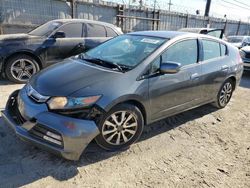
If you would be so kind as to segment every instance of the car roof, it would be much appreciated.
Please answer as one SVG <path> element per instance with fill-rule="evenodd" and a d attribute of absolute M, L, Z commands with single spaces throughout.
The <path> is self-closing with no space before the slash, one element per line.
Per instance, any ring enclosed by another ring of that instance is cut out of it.
<path fill-rule="evenodd" d="M 157 37 L 169 39 L 182 35 L 187 34 L 186 32 L 174 31 L 140 31 L 136 32 L 132 32 L 127 34 L 134 35 L 141 35 L 146 36 Z"/>
<path fill-rule="evenodd" d="M 99 24 L 111 27 L 113 27 L 118 28 L 114 25 L 106 22 L 97 21 L 93 20 L 81 19 L 58 19 L 54 20 L 50 20 L 53 21 L 65 23 L 76 22 L 84 23 L 88 23 Z"/>

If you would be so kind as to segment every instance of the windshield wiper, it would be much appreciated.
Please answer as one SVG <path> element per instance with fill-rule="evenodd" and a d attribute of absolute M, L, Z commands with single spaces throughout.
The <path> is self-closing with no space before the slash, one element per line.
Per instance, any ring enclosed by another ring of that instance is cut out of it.
<path fill-rule="evenodd" d="M 125 71 L 125 69 L 131 69 L 128 67 L 119 65 L 119 64 L 111 62 L 97 58 L 87 58 L 79 57 L 82 59 L 86 61 L 87 61 L 100 64 L 100 65 L 104 65 L 105 67 L 105 65 L 112 66 L 115 68 L 117 68 L 119 71 L 124 73 Z"/>

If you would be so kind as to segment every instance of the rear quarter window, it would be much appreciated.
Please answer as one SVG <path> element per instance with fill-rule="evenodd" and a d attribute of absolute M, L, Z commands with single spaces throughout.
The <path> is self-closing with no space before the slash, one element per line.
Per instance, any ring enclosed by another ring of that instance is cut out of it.
<path fill-rule="evenodd" d="M 203 38 L 202 42 L 203 48 L 203 59 L 204 61 L 207 60 L 219 57 L 221 56 L 221 52 L 220 43 L 219 43 L 215 41 L 209 40 L 204 40 Z"/>
<path fill-rule="evenodd" d="M 113 37 L 117 36 L 116 32 L 112 29 L 108 27 L 106 27 L 107 35 L 107 37 Z"/>

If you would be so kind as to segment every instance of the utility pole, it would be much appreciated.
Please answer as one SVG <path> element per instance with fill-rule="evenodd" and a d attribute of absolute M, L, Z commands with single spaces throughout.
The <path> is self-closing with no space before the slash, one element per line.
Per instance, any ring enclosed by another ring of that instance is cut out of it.
<path fill-rule="evenodd" d="M 205 10 L 205 15 L 203 16 L 208 17 L 209 15 L 210 8 L 211 2 L 211 0 L 207 0 Z"/>
<path fill-rule="evenodd" d="M 168 11 L 172 10 L 171 9 L 171 5 L 173 5 L 171 2 L 171 0 L 169 0 L 168 7 Z"/>

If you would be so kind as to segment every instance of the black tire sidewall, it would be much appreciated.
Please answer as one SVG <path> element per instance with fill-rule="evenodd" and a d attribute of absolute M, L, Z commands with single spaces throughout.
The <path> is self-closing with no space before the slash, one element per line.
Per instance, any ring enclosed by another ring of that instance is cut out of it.
<path fill-rule="evenodd" d="M 32 57 L 28 55 L 22 54 L 21 55 L 17 55 L 9 59 L 6 63 L 4 71 L 5 71 L 5 74 L 8 80 L 9 80 L 16 83 L 26 83 L 25 81 L 21 81 L 17 80 L 12 76 L 11 71 L 11 67 L 13 63 L 14 62 L 19 59 L 27 59 L 31 61 L 35 64 L 36 68 L 37 71 L 35 72 L 39 72 L 40 68 L 38 62 Z"/>
<path fill-rule="evenodd" d="M 139 139 L 142 133 L 144 126 L 144 121 L 143 116 L 141 112 L 137 106 L 130 104 L 123 103 L 125 104 L 121 104 L 117 105 L 111 109 L 108 113 L 104 114 L 100 121 L 99 120 L 98 126 L 100 133 L 95 139 L 96 143 L 101 147 L 106 150 L 112 150 L 110 151 L 116 150 L 127 149 L 128 147 Z M 107 118 L 112 114 L 115 112 L 119 111 L 123 111 L 125 110 L 134 114 L 137 120 L 138 125 L 137 130 L 133 138 L 126 143 L 118 146 L 114 145 L 112 145 L 106 142 L 101 132 L 102 132 L 102 128 L 106 119 Z"/>

